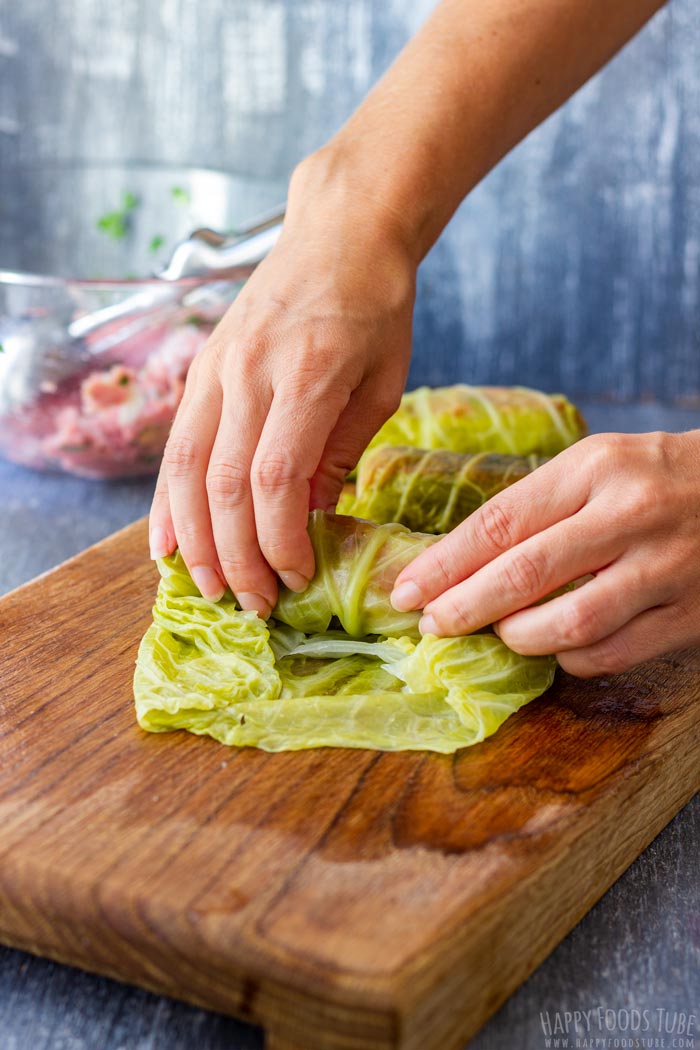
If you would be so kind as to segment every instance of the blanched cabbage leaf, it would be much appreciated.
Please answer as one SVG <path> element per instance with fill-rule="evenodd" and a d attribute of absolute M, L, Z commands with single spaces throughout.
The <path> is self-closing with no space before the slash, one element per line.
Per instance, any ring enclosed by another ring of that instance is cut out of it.
<path fill-rule="evenodd" d="M 137 659 L 134 687 L 138 723 L 146 730 L 157 732 L 179 729 L 210 736 L 228 745 L 254 746 L 271 752 L 325 746 L 449 752 L 478 742 L 495 731 L 510 714 L 548 689 L 556 669 L 554 657 L 522 657 L 512 652 L 494 635 L 486 632 L 461 638 L 391 637 L 377 631 L 380 581 L 390 590 L 402 558 L 385 550 L 398 541 L 403 555 L 407 549 L 406 530 L 383 530 L 391 538 L 376 540 L 364 523 L 355 523 L 364 539 L 349 537 L 353 526 L 316 513 L 311 527 L 321 576 L 324 553 L 340 557 L 342 552 L 357 564 L 367 549 L 387 555 L 374 583 L 347 597 L 330 570 L 317 602 L 307 602 L 308 619 L 301 612 L 289 613 L 293 600 L 288 594 L 280 601 L 293 625 L 282 621 L 278 606 L 268 624 L 253 613 L 240 611 L 230 591 L 216 604 L 201 597 L 178 552 L 157 563 L 161 576 L 151 625 L 142 640 Z M 352 626 L 356 637 L 341 629 L 325 630 L 334 616 Z M 399 629 L 387 613 L 383 615 L 390 629 Z M 372 576 L 370 558 L 362 567 Z M 329 620 L 319 631 L 318 622 Z"/>
<path fill-rule="evenodd" d="M 549 395 L 526 387 L 478 387 L 461 384 L 442 388 L 422 387 L 404 394 L 399 408 L 381 428 L 369 444 L 369 449 L 382 445 L 400 445 L 426 449 L 446 449 L 451 451 L 476 453 L 482 451 L 524 456 L 532 454 L 552 457 L 586 435 L 586 424 L 579 412 L 562 394 Z"/>
<path fill-rule="evenodd" d="M 339 513 L 352 515 L 379 523 L 398 522 L 415 531 L 434 534 L 448 533 L 494 495 L 527 475 L 548 459 L 537 455 L 519 456 L 484 452 L 473 454 L 385 445 L 370 449 L 361 459 L 355 488 L 344 492 L 338 507 Z"/>
<path fill-rule="evenodd" d="M 326 631 L 335 616 L 346 633 L 358 639 L 370 633 L 398 637 L 408 635 L 418 638 L 419 612 L 397 612 L 390 605 L 389 598 L 394 582 L 400 571 L 425 549 L 436 541 L 438 537 L 413 533 L 399 523 L 390 523 L 379 526 L 353 518 L 313 511 L 309 521 L 309 533 L 316 558 L 316 573 L 307 590 L 300 595 L 281 587 L 274 618 L 306 633 Z"/>

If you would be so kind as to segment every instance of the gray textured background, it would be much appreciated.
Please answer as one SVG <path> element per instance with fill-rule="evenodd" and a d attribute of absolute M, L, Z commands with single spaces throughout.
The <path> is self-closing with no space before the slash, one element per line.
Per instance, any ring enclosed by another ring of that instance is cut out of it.
<path fill-rule="evenodd" d="M 467 200 L 421 270 L 412 382 L 483 381 L 521 382 L 619 400 L 658 399 L 700 406 L 700 4 L 695 0 L 673 0 L 616 60 L 520 147 Z M 12 165 L 61 158 L 134 158 L 220 166 L 255 175 L 283 175 L 339 126 L 433 6 L 432 0 L 125 0 L 110 5 L 102 0 L 0 0 L 0 176 L 4 199 L 11 197 Z"/>

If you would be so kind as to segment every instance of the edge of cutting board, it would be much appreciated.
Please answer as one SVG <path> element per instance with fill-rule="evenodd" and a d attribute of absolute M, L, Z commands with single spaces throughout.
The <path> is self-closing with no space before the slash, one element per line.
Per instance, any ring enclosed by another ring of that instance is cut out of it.
<path fill-rule="evenodd" d="M 0 940 L 9 945 L 264 1025 L 270 1050 L 451 1050 L 463 1044 L 528 976 L 700 787 L 700 651 L 693 650 L 646 665 L 609 683 L 611 693 L 627 689 L 630 700 L 643 686 L 650 703 L 638 705 L 620 730 L 632 743 L 616 757 L 617 765 L 586 777 L 579 787 L 550 788 L 547 778 L 520 783 L 505 772 L 500 783 L 481 783 L 478 749 L 464 761 L 404 764 L 415 772 L 417 800 L 404 856 L 439 861 L 445 871 L 459 875 L 465 832 L 429 810 L 431 798 L 443 798 L 429 777 L 463 778 L 476 806 L 498 804 L 520 795 L 532 797 L 532 820 L 517 833 L 494 827 L 475 850 L 501 881 L 502 894 L 489 885 L 447 912 L 431 945 L 409 954 L 382 976 L 362 974 L 347 957 L 332 967 L 314 939 L 325 921 L 323 892 L 292 874 L 256 923 L 255 936 L 240 944 L 232 943 L 228 924 L 202 941 L 192 926 L 194 948 L 187 959 L 186 932 L 169 930 L 166 906 L 144 913 L 144 902 L 132 886 L 92 885 L 88 870 L 81 885 L 36 853 L 0 849 Z M 115 550 L 134 553 L 124 570 L 127 587 L 131 571 L 143 586 L 146 524 L 143 518 L 0 599 L 0 622 L 51 591 L 65 578 L 80 586 L 111 562 Z M 594 697 L 593 686 L 561 675 L 557 687 L 562 703 L 572 703 L 578 691 Z M 178 734 L 158 739 L 165 754 L 185 757 L 188 741 Z M 116 941 L 113 960 L 95 957 L 95 930 Z M 332 825 L 319 842 L 327 844 L 335 833 L 343 849 L 351 849 L 353 831 Z M 514 749 L 518 744 L 515 716 L 498 735 L 500 747 Z M 584 704 L 575 708 L 583 741 L 594 744 Z M 516 879 L 503 858 L 510 850 L 520 867 Z M 673 699 L 676 680 L 685 684 L 684 701 Z M 87 915 L 79 909 L 82 892 L 93 899 Z M 425 833 L 420 821 L 432 819 L 437 830 Z M 654 708 L 655 689 L 669 709 Z M 318 856 L 317 841 L 302 862 Z M 297 917 L 309 908 L 309 928 Z M 353 794 L 361 793 L 364 773 L 358 779 Z M 393 756 L 390 768 L 401 769 L 401 759 Z M 298 762 L 310 769 L 309 754 Z M 152 591 L 143 597 L 150 609 Z M 202 978 L 193 982 L 193 966 Z"/>

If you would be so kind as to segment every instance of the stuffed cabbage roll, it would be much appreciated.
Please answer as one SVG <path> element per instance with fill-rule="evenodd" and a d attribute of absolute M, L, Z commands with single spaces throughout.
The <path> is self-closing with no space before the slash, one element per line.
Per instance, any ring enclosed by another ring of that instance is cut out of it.
<path fill-rule="evenodd" d="M 284 592 L 269 622 L 240 609 L 229 590 L 217 604 L 202 598 L 178 553 L 157 562 L 161 577 L 151 623 L 139 647 L 134 683 L 137 719 L 142 728 L 155 732 L 181 729 L 210 736 L 228 745 L 258 747 L 270 752 L 325 746 L 425 750 L 449 753 L 485 739 L 512 713 L 545 691 L 553 681 L 554 657 L 523 657 L 509 650 L 499 638 L 487 632 L 456 639 L 416 635 L 414 618 L 405 621 L 389 607 L 388 596 L 399 568 L 436 537 L 416 536 L 400 526 L 376 526 L 315 512 L 310 525 L 318 572 L 305 596 Z M 332 628 L 334 619 L 353 631 Z"/>
<path fill-rule="evenodd" d="M 402 569 L 439 537 L 414 533 L 399 523 L 378 525 L 348 517 L 315 511 L 310 515 L 309 530 L 317 567 L 315 575 L 305 592 L 298 594 L 282 587 L 273 617 L 305 633 L 326 631 L 334 617 L 346 633 L 356 638 L 369 634 L 397 637 L 407 636 L 418 637 L 419 612 L 400 613 L 394 610 L 389 601 L 394 581 Z"/>
<path fill-rule="evenodd" d="M 527 475 L 548 459 L 539 455 L 515 456 L 493 453 L 464 454 L 441 450 L 423 450 L 401 446 L 381 446 L 369 450 L 362 459 L 354 489 L 344 491 L 338 509 L 340 513 L 350 514 L 379 523 L 400 522 L 411 530 L 438 535 L 450 531 L 494 495 Z"/>
<path fill-rule="evenodd" d="M 381 428 L 368 447 L 372 448 L 382 445 L 397 445 L 475 453 L 481 451 L 518 455 L 555 455 L 583 437 L 587 431 L 585 421 L 577 409 L 561 394 L 550 395 L 524 387 L 483 387 L 456 385 L 442 388 L 421 387 L 404 395 L 398 410 Z"/>

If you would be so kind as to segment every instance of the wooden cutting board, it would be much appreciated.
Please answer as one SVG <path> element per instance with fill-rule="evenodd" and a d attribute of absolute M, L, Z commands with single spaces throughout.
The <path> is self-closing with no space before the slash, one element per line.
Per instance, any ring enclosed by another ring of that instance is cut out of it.
<path fill-rule="evenodd" d="M 543 959 L 700 786 L 700 650 L 688 651 L 607 681 L 578 681 L 561 674 L 549 694 L 512 717 L 493 739 L 454 755 L 333 750 L 270 755 L 252 750 L 235 751 L 184 733 L 148 736 L 133 720 L 131 681 L 137 644 L 147 625 L 158 576 L 147 558 L 145 522 L 139 522 L 0 600 L 0 941 L 23 949 L 229 1013 L 266 1027 L 269 1050 L 450 1050 L 463 1044 Z"/>

